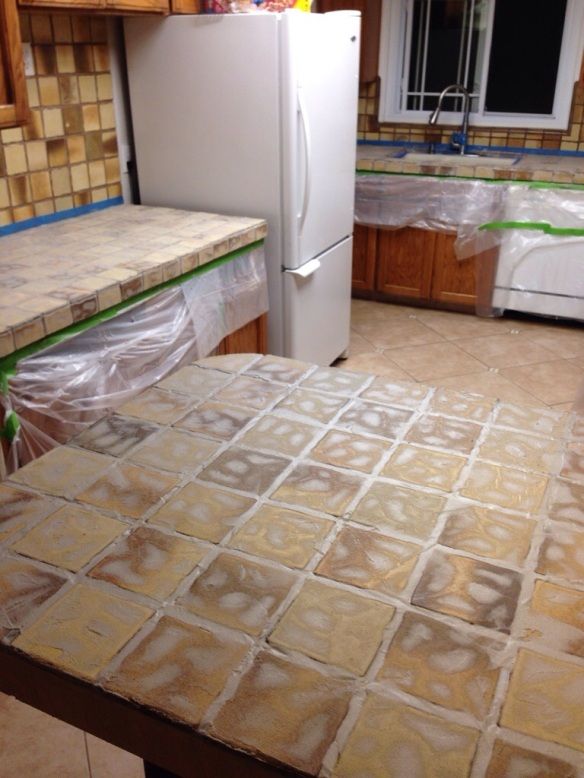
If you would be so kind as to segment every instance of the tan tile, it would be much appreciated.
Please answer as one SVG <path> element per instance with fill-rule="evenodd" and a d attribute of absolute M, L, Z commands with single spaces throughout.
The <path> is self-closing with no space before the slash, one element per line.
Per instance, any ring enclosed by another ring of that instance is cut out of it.
<path fill-rule="evenodd" d="M 472 422 L 452 419 L 443 416 L 425 415 L 416 421 L 406 434 L 406 440 L 413 443 L 447 449 L 464 454 L 470 454 L 478 437 L 482 430 L 481 426 Z"/>
<path fill-rule="evenodd" d="M 310 458 L 324 463 L 368 473 L 372 472 L 385 454 L 387 450 L 387 444 L 375 439 L 331 429 L 310 453 Z"/>
<path fill-rule="evenodd" d="M 219 456 L 199 474 L 199 479 L 212 482 L 220 486 L 227 486 L 257 495 L 264 493 L 290 464 L 290 460 L 233 446 Z"/>
<path fill-rule="evenodd" d="M 176 424 L 176 426 L 220 440 L 229 440 L 251 421 L 254 416 L 252 412 L 221 403 L 205 402 L 200 405 Z"/>
<path fill-rule="evenodd" d="M 270 505 L 263 505 L 234 535 L 229 545 L 260 557 L 271 559 L 293 568 L 304 568 L 313 556 L 318 546 L 324 539 L 333 525 L 332 521 Z"/>
<path fill-rule="evenodd" d="M 467 393 L 481 394 L 485 397 L 506 402 L 540 406 L 542 402 L 533 395 L 521 388 L 510 380 L 495 372 L 463 374 L 447 378 L 432 380 L 435 385 L 449 390 L 453 389 Z"/>
<path fill-rule="evenodd" d="M 522 774 L 536 778 L 577 778 L 577 772 L 575 767 L 554 757 L 546 755 L 509 743 L 500 740 L 496 740 L 493 748 L 493 752 L 487 770 L 485 778 L 516 778 Z"/>
<path fill-rule="evenodd" d="M 61 104 L 61 99 L 58 79 L 54 76 L 40 77 L 38 81 L 40 101 L 41 105 L 46 106 L 53 106 Z"/>
<path fill-rule="evenodd" d="M 100 478 L 77 496 L 80 501 L 134 518 L 141 518 L 144 512 L 151 508 L 178 483 L 178 479 L 171 475 L 128 464 L 119 464 L 110 473 Z"/>
<path fill-rule="evenodd" d="M 115 457 L 120 457 L 155 433 L 159 429 L 155 425 L 145 421 L 116 415 L 103 418 L 72 439 L 75 445 L 104 454 L 108 454 Z"/>
<path fill-rule="evenodd" d="M 562 444 L 556 440 L 504 429 L 492 428 L 481 444 L 478 455 L 482 459 L 492 461 L 505 466 L 523 468 L 549 474 L 558 472 L 562 459 Z"/>
<path fill-rule="evenodd" d="M 412 379 L 408 373 L 400 368 L 383 353 L 372 351 L 373 346 L 364 341 L 368 346 L 368 351 L 353 352 L 351 346 L 351 352 L 348 358 L 339 363 L 345 371 L 354 371 L 358 373 L 368 373 L 383 377 L 391 381 L 400 381 L 404 382 Z"/>
<path fill-rule="evenodd" d="M 101 515 L 94 511 L 87 511 L 75 505 L 66 505 L 42 521 L 11 547 L 19 553 L 74 572 L 80 570 L 86 563 L 119 535 L 127 529 L 127 525 L 114 519 Z"/>
<path fill-rule="evenodd" d="M 575 590 L 546 581 L 536 580 L 533 594 L 528 608 L 521 609 L 517 622 L 518 634 L 523 641 L 539 643 L 558 651 L 584 657 L 584 592 Z"/>
<path fill-rule="evenodd" d="M 20 175 L 18 176 L 14 176 L 9 179 L 10 202 L 14 206 L 22 205 L 29 202 L 32 198 L 31 196 L 30 177 L 27 175 Z"/>
<path fill-rule="evenodd" d="M 459 340 L 464 338 L 485 337 L 504 333 L 510 329 L 509 323 L 503 319 L 489 318 L 484 318 L 471 314 L 441 311 L 429 309 L 425 310 L 417 309 L 414 314 L 416 319 L 448 340 Z"/>
<path fill-rule="evenodd" d="M 47 167 L 48 163 L 47 158 L 47 144 L 43 141 L 30 141 L 25 144 L 28 162 L 28 168 L 32 171 L 42 170 Z"/>
<path fill-rule="evenodd" d="M 414 613 L 406 613 L 393 639 L 377 677 L 381 681 L 388 681 L 408 693 L 449 709 L 465 711 L 483 720 L 489 709 L 498 680 L 504 645 L 494 642 Z"/>
<path fill-rule="evenodd" d="M 382 377 L 377 377 L 369 387 L 359 395 L 361 398 L 378 403 L 401 406 L 415 410 L 418 408 L 428 393 L 428 387 L 411 382 L 397 381 L 391 381 Z"/>
<path fill-rule="evenodd" d="M 253 499 L 196 483 L 190 483 L 167 501 L 151 518 L 151 522 L 168 526 L 183 534 L 218 543 L 233 527 L 245 512 L 249 510 L 255 503 Z"/>
<path fill-rule="evenodd" d="M 324 756 L 348 708 L 350 693 L 345 683 L 327 677 L 312 669 L 298 666 L 284 659 L 262 651 L 241 681 L 233 698 L 225 704 L 211 725 L 210 732 L 212 736 L 237 748 L 272 759 L 311 775 L 317 775 Z M 281 705 L 285 698 L 287 705 Z"/>
<path fill-rule="evenodd" d="M 320 431 L 320 428 L 280 416 L 268 414 L 260 419 L 241 439 L 242 445 L 254 448 L 272 450 L 285 455 L 296 456 L 309 444 Z"/>
<path fill-rule="evenodd" d="M 66 167 L 51 169 L 51 179 L 53 194 L 57 197 L 69 193 L 71 190 L 71 181 L 69 169 Z"/>
<path fill-rule="evenodd" d="M 10 477 L 12 481 L 39 489 L 50 494 L 68 497 L 73 497 L 102 475 L 114 460 L 105 456 L 91 452 L 86 452 L 65 446 L 51 450 L 40 458 L 13 473 Z"/>
<path fill-rule="evenodd" d="M 541 655 L 532 651 L 521 649 L 516 660 L 501 718 L 501 722 L 505 727 L 534 736 L 541 740 L 559 743 L 584 752 L 584 709 L 581 704 L 584 694 L 584 668 L 569 662 Z"/>
<path fill-rule="evenodd" d="M 540 550 L 536 570 L 540 573 L 576 583 L 584 583 L 584 533 L 559 524 L 550 524 L 546 529 L 546 534 Z"/>
<path fill-rule="evenodd" d="M 438 379 L 472 373 L 486 372 L 487 367 L 453 344 L 440 342 L 435 344 L 405 348 L 396 348 L 391 351 L 391 359 L 401 368 L 418 381 L 434 381 Z"/>
<path fill-rule="evenodd" d="M 501 370 L 501 375 L 511 380 L 523 389 L 533 395 L 542 402 L 551 405 L 575 400 L 584 381 L 584 370 L 565 360 L 556 360 L 535 365 L 514 367 Z"/>
<path fill-rule="evenodd" d="M 261 379 L 244 376 L 238 376 L 228 386 L 220 390 L 215 396 L 217 401 L 252 409 L 257 410 L 264 410 L 283 398 L 285 391 L 283 387 L 274 386 Z"/>
<path fill-rule="evenodd" d="M 466 462 L 466 458 L 457 455 L 439 452 L 407 445 L 400 445 L 392 455 L 382 471 L 384 476 L 446 491 L 450 491 L 458 478 L 463 467 Z"/>
<path fill-rule="evenodd" d="M 142 759 L 107 742 L 85 733 L 87 753 L 87 757 L 91 772 L 91 778 L 103 778 L 116 773 L 120 773 L 126 778 L 144 778 L 144 764 Z"/>
<path fill-rule="evenodd" d="M 296 389 L 276 406 L 278 411 L 285 411 L 287 415 L 292 414 L 304 421 L 326 423 L 330 421 L 347 402 L 346 398 L 304 389 Z"/>
<path fill-rule="evenodd" d="M 438 540 L 440 544 L 459 550 L 465 551 L 478 556 L 490 558 L 516 565 L 522 564 L 530 548 L 535 522 L 523 517 L 519 517 L 483 507 L 468 505 L 449 511 L 444 528 Z"/>
<path fill-rule="evenodd" d="M 0 484 L 0 542 L 4 541 L 29 526 L 36 523 L 54 511 L 57 506 L 48 499 L 4 484 Z"/>
<path fill-rule="evenodd" d="M 75 64 L 73 52 L 73 46 L 62 44 L 55 47 L 57 63 L 57 69 L 59 73 L 75 73 Z"/>
<path fill-rule="evenodd" d="M 6 168 L 6 172 L 9 176 L 27 172 L 27 161 L 25 151 L 25 145 L 21 143 L 19 144 L 9 144 L 4 147 L 4 155 Z"/>
<path fill-rule="evenodd" d="M 163 600 L 171 595 L 178 585 L 195 567 L 205 555 L 206 549 L 189 540 L 176 538 L 149 527 L 139 527 L 124 538 L 88 572 L 90 577 L 103 580 L 125 589 L 147 595 L 159 600 Z"/>
<path fill-rule="evenodd" d="M 233 354 L 214 356 L 197 360 L 196 365 L 203 367 L 230 373 L 236 373 L 247 368 L 248 369 L 257 361 L 259 354 Z"/>
<path fill-rule="evenodd" d="M 247 375 L 258 377 L 270 381 L 274 381 L 286 384 L 292 384 L 299 380 L 311 366 L 309 363 L 269 355 L 263 357 L 246 370 Z"/>
<path fill-rule="evenodd" d="M 63 113 L 61 108 L 47 108 L 42 110 L 42 118 L 46 137 L 49 138 L 64 135 L 64 126 Z"/>
<path fill-rule="evenodd" d="M 356 325 L 357 331 L 377 348 L 391 350 L 398 348 L 430 344 L 443 341 L 442 336 L 415 319 L 407 319 L 400 323 L 399 328 L 393 325 L 385 326 L 380 326 L 376 323 Z"/>
<path fill-rule="evenodd" d="M 204 399 L 225 385 L 232 377 L 218 370 L 206 369 L 193 365 L 188 365 L 175 372 L 157 384 L 161 388 L 187 395 L 200 399 Z"/>
<path fill-rule="evenodd" d="M 291 503 L 315 509 L 338 516 L 344 513 L 362 485 L 362 480 L 357 476 L 322 467 L 301 463 L 295 467 L 272 496 L 274 500 Z"/>
<path fill-rule="evenodd" d="M 302 388 L 348 396 L 352 396 L 358 393 L 370 380 L 371 376 L 367 374 L 359 374 L 354 372 L 336 368 L 319 368 L 310 374 L 302 383 Z"/>
<path fill-rule="evenodd" d="M 76 585 L 46 610 L 42 616 L 23 632 L 14 644 L 19 649 L 64 671 L 83 678 L 95 679 L 100 672 L 154 612 L 145 607 L 84 585 Z"/>
<path fill-rule="evenodd" d="M 359 503 L 351 515 L 351 520 L 374 527 L 392 535 L 395 531 L 420 539 L 428 539 L 446 502 L 444 497 L 381 482 L 375 482 Z"/>
<path fill-rule="evenodd" d="M 486 422 L 494 406 L 493 401 L 487 399 L 481 395 L 471 394 L 457 391 L 453 389 L 438 389 L 432 397 L 430 402 L 430 406 L 433 412 L 457 417 L 479 422 Z"/>
<path fill-rule="evenodd" d="M 156 626 L 124 660 L 121 666 L 108 681 L 106 686 L 120 695 L 157 710 L 161 710 L 192 727 L 197 725 L 210 704 L 222 690 L 234 669 L 238 666 L 251 645 L 240 635 L 218 635 L 205 627 L 188 624 L 164 615 Z"/>
<path fill-rule="evenodd" d="M 113 91 L 112 78 L 110 73 L 102 73 L 97 76 L 97 98 L 101 101 L 113 99 Z"/>
<path fill-rule="evenodd" d="M 374 694 L 369 694 L 354 728 L 333 772 L 334 778 L 353 778 L 358 775 L 385 776 L 398 778 L 407 774 L 432 778 L 443 778 L 469 775 L 471 763 L 474 754 L 479 733 L 471 729 Z"/>
<path fill-rule="evenodd" d="M 41 317 L 35 317 L 25 324 L 13 326 L 14 341 L 17 349 L 23 348 L 42 339 L 45 335 L 44 324 Z M 31 218 L 33 214 L 32 211 L 24 216 L 24 218 Z M 15 209 L 15 220 L 18 221 Z"/>
<path fill-rule="evenodd" d="M 188 433 L 178 430 L 168 429 L 149 439 L 137 450 L 131 453 L 128 458 L 134 462 L 173 472 L 191 473 L 197 469 L 215 453 L 219 447 L 220 443 L 202 438 L 198 438 Z"/>
<path fill-rule="evenodd" d="M 412 416 L 412 411 L 370 402 L 365 402 L 358 400 L 345 411 L 337 421 L 337 425 L 353 432 L 363 432 L 377 435 L 392 439 L 398 436 Z"/>
<path fill-rule="evenodd" d="M 435 611 L 460 618 L 472 623 L 509 633 L 514 616 L 521 586 L 521 576 L 517 572 L 469 558 L 434 550 L 428 560 L 426 566 L 412 597 L 412 604 Z"/>
<path fill-rule="evenodd" d="M 531 327 L 526 332 L 527 337 L 535 343 L 553 352 L 557 358 L 569 359 L 580 356 L 584 353 L 584 341 L 581 328 L 576 324 L 572 327 L 565 327 L 555 324 L 556 325 Z"/>
<path fill-rule="evenodd" d="M 543 475 L 526 472 L 512 468 L 499 466 L 477 461 L 473 466 L 461 490 L 461 494 L 472 499 L 487 503 L 492 503 L 502 507 L 530 513 L 539 511 L 548 480 Z"/>
<path fill-rule="evenodd" d="M 404 589 L 417 562 L 422 547 L 416 544 L 387 537 L 378 533 L 350 528 L 343 528 L 336 537 L 331 547 L 316 569 L 316 574 L 362 588 L 375 590 L 387 594 L 398 594 Z"/>
<path fill-rule="evenodd" d="M 0 631 L 16 629 L 20 629 L 24 624 L 30 621 L 35 611 L 57 592 L 67 582 L 64 577 L 21 558 L 5 558 L 0 563 Z"/>
<path fill-rule="evenodd" d="M 498 410 L 495 416 L 495 422 L 496 426 L 511 427 L 525 433 L 531 433 L 548 437 L 561 438 L 566 434 L 569 416 L 560 411 L 544 407 L 535 408 L 515 405 L 503 404 Z"/>
<path fill-rule="evenodd" d="M 259 635 L 263 630 L 288 593 L 296 579 L 295 574 L 283 569 L 277 569 L 232 554 L 222 553 L 215 559 L 204 573 L 198 577 L 190 588 L 178 601 L 178 605 L 195 614 L 253 635 Z"/>
<path fill-rule="evenodd" d="M 523 334 L 501 334 L 484 337 L 458 339 L 456 345 L 489 367 L 498 368 L 504 368 L 550 361 L 557 358 L 557 353 L 531 340 Z"/>
<path fill-rule="evenodd" d="M 552 519 L 576 522 L 580 524 L 584 524 L 584 485 L 570 482 L 558 479 L 553 480 L 547 500 L 548 506 L 548 516 Z"/>
<path fill-rule="evenodd" d="M 165 425 L 174 422 L 183 416 L 192 405 L 192 399 L 160 390 L 156 388 L 151 388 L 120 406 L 117 410 L 120 415 L 132 416 Z"/>
<path fill-rule="evenodd" d="M 584 443 L 576 442 L 568 445 L 564 453 L 564 459 L 560 474 L 563 477 L 572 481 L 580 482 L 584 481 Z"/>

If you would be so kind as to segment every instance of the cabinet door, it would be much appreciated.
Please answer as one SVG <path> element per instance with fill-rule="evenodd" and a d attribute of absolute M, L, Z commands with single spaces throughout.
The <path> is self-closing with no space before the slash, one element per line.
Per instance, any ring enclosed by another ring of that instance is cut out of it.
<path fill-rule="evenodd" d="M 105 6 L 105 0 L 18 0 L 19 6 L 25 8 L 50 8 L 78 10 L 92 10 L 103 9 Z"/>
<path fill-rule="evenodd" d="M 105 0 L 105 7 L 107 10 L 132 11 L 138 11 L 150 13 L 168 13 L 170 9 L 169 0 Z"/>
<path fill-rule="evenodd" d="M 202 4 L 201 0 L 171 0 L 171 13 L 202 13 Z"/>
<path fill-rule="evenodd" d="M 471 258 L 462 260 L 457 259 L 454 249 L 455 235 L 440 232 L 435 234 L 434 263 L 432 281 L 431 298 L 436 301 L 446 303 L 452 303 L 458 306 L 467 306 L 474 307 L 476 299 L 475 259 Z"/>
<path fill-rule="evenodd" d="M 375 287 L 375 272 L 377 248 L 377 229 L 355 224 L 353 238 L 352 279 L 352 289 L 360 291 L 373 291 Z"/>
<path fill-rule="evenodd" d="M 379 229 L 377 239 L 377 275 L 376 288 L 379 292 L 390 295 L 427 300 L 430 296 L 435 233 L 424 230 L 406 227 L 398 230 Z"/>
<path fill-rule="evenodd" d="M 377 77 L 381 20 L 381 0 L 318 0 L 318 10 L 323 13 L 338 10 L 358 10 L 361 14 L 361 40 L 360 63 L 360 74 L 359 79 L 361 83 L 374 81 Z"/>
<path fill-rule="evenodd" d="M 0 5 L 0 127 L 9 127 L 24 123 L 28 114 L 25 77 L 18 16 L 16 8 L 16 0 L 1 0 Z"/>

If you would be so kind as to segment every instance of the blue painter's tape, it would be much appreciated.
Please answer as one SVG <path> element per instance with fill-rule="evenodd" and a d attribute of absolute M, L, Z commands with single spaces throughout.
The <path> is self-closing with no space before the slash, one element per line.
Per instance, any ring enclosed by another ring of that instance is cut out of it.
<path fill-rule="evenodd" d="M 0 236 L 9 235 L 42 225 L 60 221 L 89 213 L 95 211 L 103 210 L 110 207 L 123 204 L 123 199 L 121 196 L 106 200 L 77 207 L 41 216 L 36 217 L 0 227 Z"/>
<path fill-rule="evenodd" d="M 521 155 L 558 156 L 567 157 L 584 157 L 584 151 L 573 151 L 554 149 L 540 149 L 506 146 L 467 145 L 467 152 L 482 152 L 486 153 L 495 152 L 504 152 L 512 154 Z M 386 141 L 358 140 L 358 145 L 365 146 L 372 146 L 391 147 L 409 150 L 427 151 L 429 142 L 402 141 Z M 453 153 L 448 144 L 443 144 L 439 143 L 434 145 L 434 149 L 436 153 Z"/>

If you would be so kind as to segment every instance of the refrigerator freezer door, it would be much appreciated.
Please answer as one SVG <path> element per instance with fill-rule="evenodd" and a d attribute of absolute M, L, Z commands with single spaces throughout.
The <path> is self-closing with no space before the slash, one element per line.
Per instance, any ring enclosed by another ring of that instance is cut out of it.
<path fill-rule="evenodd" d="M 283 162 L 285 233 L 286 240 L 285 267 L 296 267 L 315 257 L 353 232 L 360 18 L 357 12 L 343 12 L 326 14 L 304 14 L 299 12 L 284 14 L 282 20 L 282 60 L 284 109 L 283 134 Z"/>
<path fill-rule="evenodd" d="M 296 272 L 284 272 L 284 292 L 287 323 L 285 338 L 285 355 L 295 359 L 315 362 L 323 366 L 329 365 L 347 349 L 349 344 L 351 265 L 352 259 L 352 237 L 349 237 L 319 256 L 320 267 L 305 277 Z"/>

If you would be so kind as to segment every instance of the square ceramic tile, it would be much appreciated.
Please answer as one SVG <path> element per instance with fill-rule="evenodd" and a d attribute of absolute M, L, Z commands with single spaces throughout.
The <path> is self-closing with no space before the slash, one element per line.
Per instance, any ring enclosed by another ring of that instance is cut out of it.
<path fill-rule="evenodd" d="M 158 383 L 158 387 L 200 399 L 204 399 L 228 383 L 233 378 L 228 374 L 216 370 L 203 368 L 195 365 L 187 365 Z"/>
<path fill-rule="evenodd" d="M 95 679 L 101 671 L 153 613 L 151 609 L 85 585 L 76 585 L 54 603 L 30 626 L 24 630 L 14 645 L 21 650 L 66 672 L 85 679 Z"/>
<path fill-rule="evenodd" d="M 40 458 L 33 461 L 11 475 L 10 480 L 24 485 L 33 487 L 53 495 L 73 497 L 99 478 L 115 460 L 97 453 L 81 451 L 67 446 L 61 446 L 50 451 Z"/>
<path fill-rule="evenodd" d="M 504 646 L 471 633 L 413 613 L 406 613 L 390 645 L 377 679 L 394 685 L 408 693 L 449 709 L 465 711 L 483 720 L 488 711 L 497 685 Z"/>
<path fill-rule="evenodd" d="M 90 487 L 77 496 L 80 501 L 101 508 L 134 518 L 141 518 L 145 512 L 151 508 L 178 483 L 178 479 L 170 475 L 125 463 L 119 465 L 106 476 L 101 477 Z"/>
<path fill-rule="evenodd" d="M 145 391 L 118 408 L 117 413 L 143 419 L 163 425 L 170 424 L 184 416 L 193 403 L 193 399 L 154 387 Z"/>
<path fill-rule="evenodd" d="M 309 454 L 310 458 L 326 464 L 368 473 L 372 473 L 390 447 L 382 441 L 343 431 L 330 430 Z"/>
<path fill-rule="evenodd" d="M 561 476 L 572 481 L 580 482 L 584 482 L 584 444 L 580 443 L 570 443 L 564 454 L 564 459 L 560 473 Z"/>
<path fill-rule="evenodd" d="M 401 406 L 409 409 L 416 410 L 421 404 L 428 393 L 429 387 L 412 382 L 394 382 L 382 377 L 376 377 L 372 384 L 360 394 L 360 398 L 377 403 Z"/>
<path fill-rule="evenodd" d="M 7 485 L 0 484 L 0 542 L 10 538 L 21 530 L 43 518 L 56 510 L 57 506 L 48 499 Z"/>
<path fill-rule="evenodd" d="M 370 375 L 334 368 L 329 368 L 321 367 L 311 373 L 302 383 L 302 387 L 319 391 L 327 392 L 340 395 L 351 396 L 359 392 L 367 383 L 370 379 Z"/>
<path fill-rule="evenodd" d="M 223 441 L 230 440 L 247 424 L 254 418 L 254 412 L 226 405 L 222 403 L 207 402 L 200 405 L 178 422 L 174 426 Z"/>
<path fill-rule="evenodd" d="M 240 439 L 241 444 L 249 447 L 269 450 L 293 457 L 299 455 L 308 444 L 314 439 L 317 434 L 321 434 L 322 430 L 318 427 L 282 417 L 277 415 L 265 415 Z"/>
<path fill-rule="evenodd" d="M 524 433 L 532 433 L 547 437 L 560 438 L 565 435 L 569 417 L 565 413 L 544 407 L 535 408 L 524 406 L 504 404 L 498 410 L 495 416 L 495 424 L 499 426 L 511 427 Z"/>
<path fill-rule="evenodd" d="M 290 464 L 290 460 L 281 457 L 248 450 L 233 446 L 219 456 L 198 475 L 201 480 L 212 482 L 220 486 L 225 486 L 259 495 L 265 492 Z"/>
<path fill-rule="evenodd" d="M 246 353 L 248 354 L 236 354 L 213 356 L 198 360 L 195 364 L 202 367 L 206 367 L 231 373 L 236 373 L 243 370 L 247 367 L 251 367 L 258 359 L 259 355 Z"/>
<path fill-rule="evenodd" d="M 477 506 L 469 505 L 460 507 L 448 512 L 444 528 L 438 540 L 441 544 L 459 550 L 465 551 L 478 556 L 490 558 L 521 566 L 530 548 L 535 522 L 521 516 L 517 516 Z"/>
<path fill-rule="evenodd" d="M 330 678 L 312 669 L 299 666 L 285 659 L 261 651 L 250 670 L 243 677 L 232 699 L 225 704 L 211 725 L 210 734 L 231 746 L 296 768 L 304 774 L 315 776 L 343 718 L 346 714 L 350 698 L 350 691 L 344 682 Z"/>
<path fill-rule="evenodd" d="M 461 392 L 452 389 L 438 388 L 430 401 L 430 407 L 433 412 L 477 422 L 486 422 L 490 415 L 495 404 L 494 400 L 490 400 L 480 395 Z"/>
<path fill-rule="evenodd" d="M 362 480 L 354 475 L 314 465 L 299 463 L 274 493 L 271 499 L 307 507 L 337 516 L 343 515 L 350 503 L 357 494 L 362 484 Z"/>
<path fill-rule="evenodd" d="M 106 688 L 138 703 L 168 714 L 192 727 L 198 725 L 210 704 L 222 690 L 230 675 L 241 662 L 250 646 L 247 640 L 235 634 L 216 634 L 207 627 L 189 624 L 164 615 L 156 626 L 124 660 L 120 667 L 108 680 Z"/>
<path fill-rule="evenodd" d="M 575 522 L 584 526 L 584 485 L 557 479 L 552 481 L 547 500 L 548 507 L 547 514 L 551 519 Z"/>
<path fill-rule="evenodd" d="M 465 557 L 434 550 L 428 560 L 426 566 L 412 597 L 412 604 L 431 610 L 460 618 L 471 623 L 508 633 L 514 618 L 521 586 L 522 575 L 514 571 Z"/>
<path fill-rule="evenodd" d="M 140 593 L 161 600 L 169 597 L 179 584 L 195 567 L 207 553 L 206 549 L 192 541 L 171 536 L 149 527 L 138 527 L 120 541 L 87 573 L 90 577 L 106 581 L 124 589 Z"/>
<path fill-rule="evenodd" d="M 298 418 L 303 421 L 322 423 L 327 423 L 347 404 L 347 398 L 321 393 L 306 389 L 296 389 L 277 405 L 277 410 Z"/>
<path fill-rule="evenodd" d="M 234 534 L 229 544 L 231 547 L 296 568 L 304 568 L 314 555 L 317 548 L 332 528 L 334 522 L 276 506 L 265 504 Z"/>
<path fill-rule="evenodd" d="M 298 651 L 327 664 L 339 666 L 357 675 L 362 675 L 366 672 L 380 645 L 384 631 L 394 614 L 394 607 L 343 589 L 310 581 L 304 586 L 269 637 L 269 643 L 281 649 Z"/>
<path fill-rule="evenodd" d="M 484 778 L 516 778 L 522 774 L 536 778 L 578 778 L 576 768 L 562 760 L 509 743 L 497 739 L 494 744 L 491 758 Z"/>
<path fill-rule="evenodd" d="M 461 492 L 463 496 L 486 503 L 492 503 L 501 507 L 528 513 L 536 513 L 539 509 L 549 480 L 540 474 L 526 472 L 509 467 L 504 467 L 476 461 L 464 483 Z"/>
<path fill-rule="evenodd" d="M 183 534 L 217 543 L 231 530 L 245 512 L 249 510 L 255 503 L 254 499 L 197 483 L 189 483 L 166 502 L 150 519 L 151 523 L 167 526 Z"/>
<path fill-rule="evenodd" d="M 515 430 L 511 431 L 500 428 L 492 428 L 481 444 L 478 456 L 482 459 L 492 461 L 505 466 L 522 468 L 548 474 L 558 472 L 562 461 L 562 445 L 558 440 L 520 433 Z"/>
<path fill-rule="evenodd" d="M 116 457 L 122 456 L 137 445 L 146 439 L 158 430 L 158 426 L 142 420 L 117 416 L 111 416 L 101 420 L 84 431 L 73 439 L 74 444 L 90 450 Z"/>
<path fill-rule="evenodd" d="M 584 752 L 584 708 L 581 703 L 584 698 L 584 666 L 546 656 L 521 648 L 516 660 L 501 717 L 501 724 L 510 729 L 528 734 L 541 740 L 555 742 Z"/>
<path fill-rule="evenodd" d="M 443 416 L 425 415 L 416 421 L 405 436 L 407 441 L 424 446 L 438 447 L 462 454 L 470 454 L 482 429 L 480 425 L 466 421 L 448 418 Z"/>
<path fill-rule="evenodd" d="M 584 532 L 558 524 L 550 524 L 546 529 L 546 533 L 541 547 L 536 569 L 538 573 L 580 584 L 584 583 Z"/>
<path fill-rule="evenodd" d="M 230 384 L 215 395 L 217 401 L 252 409 L 257 410 L 265 410 L 283 398 L 286 390 L 282 387 L 276 386 L 265 380 L 246 376 L 237 376 Z"/>
<path fill-rule="evenodd" d="M 351 520 L 373 527 L 390 534 L 397 532 L 419 539 L 425 540 L 430 536 L 446 503 L 446 498 L 436 495 L 376 480 L 358 504 L 350 516 Z"/>
<path fill-rule="evenodd" d="M 275 568 L 232 554 L 223 553 L 215 559 L 204 573 L 198 577 L 188 591 L 177 601 L 180 606 L 191 612 L 208 619 L 254 635 L 259 635 L 287 595 L 297 577 L 289 571 Z"/>
<path fill-rule="evenodd" d="M 335 539 L 331 547 L 316 569 L 316 574 L 362 588 L 375 590 L 387 594 L 398 594 L 404 589 L 417 562 L 421 547 L 416 544 L 387 537 L 375 532 L 360 530 L 351 527 L 342 529 Z"/>
<path fill-rule="evenodd" d="M 536 580 L 534 590 L 528 607 L 521 610 L 517 620 L 518 634 L 523 641 L 536 642 L 558 651 L 584 657 L 584 592 L 562 586 L 546 581 Z"/>
<path fill-rule="evenodd" d="M 215 454 L 221 444 L 201 437 L 197 437 L 185 431 L 174 429 L 166 429 L 159 434 L 151 437 L 128 457 L 131 461 L 141 464 L 174 472 L 192 473 Z"/>
<path fill-rule="evenodd" d="M 17 629 L 30 620 L 35 611 L 61 588 L 66 581 L 64 577 L 21 558 L 7 558 L 0 561 L 0 629 L 6 630 Z"/>
<path fill-rule="evenodd" d="M 362 432 L 369 433 L 392 439 L 396 438 L 403 430 L 404 426 L 410 419 L 412 415 L 411 411 L 399 408 L 395 408 L 375 403 L 368 403 L 358 400 L 349 409 L 342 414 L 338 421 L 337 425 L 353 432 Z"/>
<path fill-rule="evenodd" d="M 394 778 L 453 778 L 457 776 L 468 776 L 479 735 L 477 731 L 375 694 L 369 694 L 333 772 L 334 778 L 353 778 L 360 775 L 378 778 L 382 775 Z"/>
<path fill-rule="evenodd" d="M 296 382 L 301 379 L 308 369 L 312 367 L 311 363 L 302 362 L 297 360 L 287 359 L 271 355 L 268 355 L 261 358 L 246 370 L 246 375 L 254 376 L 260 378 L 285 384 L 291 384 Z"/>
<path fill-rule="evenodd" d="M 451 491 L 460 474 L 462 469 L 466 462 L 466 458 L 461 456 L 407 445 L 400 445 L 392 455 L 382 471 L 382 475 L 390 478 L 446 491 Z"/>
<path fill-rule="evenodd" d="M 119 535 L 127 529 L 127 525 L 119 521 L 82 508 L 76 505 L 66 505 L 38 524 L 16 543 L 11 548 L 22 554 L 74 572 L 79 570 Z"/>

